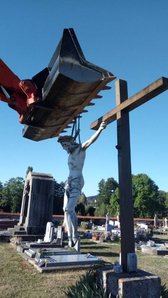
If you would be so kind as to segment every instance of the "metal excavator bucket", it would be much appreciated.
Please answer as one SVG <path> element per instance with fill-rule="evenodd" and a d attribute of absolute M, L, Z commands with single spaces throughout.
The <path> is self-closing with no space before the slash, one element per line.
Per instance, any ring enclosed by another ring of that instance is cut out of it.
<path fill-rule="evenodd" d="M 36 85 L 41 99 L 36 104 L 31 106 L 24 115 L 22 123 L 26 124 L 23 130 L 23 136 L 32 140 L 38 141 L 58 136 L 62 132 L 68 127 L 68 124 L 72 123 L 75 117 L 85 111 L 84 107 L 95 104 L 90 101 L 96 98 L 101 98 L 98 94 L 102 89 L 111 89 L 106 84 L 114 79 L 115 79 L 114 75 L 108 71 L 88 62 L 85 58 L 73 29 L 64 29 L 62 37 L 48 66 L 48 67 L 33 77 L 32 80 Z"/>

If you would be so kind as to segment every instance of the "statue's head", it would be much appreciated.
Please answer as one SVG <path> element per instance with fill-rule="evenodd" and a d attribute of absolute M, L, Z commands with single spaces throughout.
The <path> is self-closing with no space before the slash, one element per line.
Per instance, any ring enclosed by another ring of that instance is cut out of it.
<path fill-rule="evenodd" d="M 58 138 L 58 142 L 62 145 L 63 149 L 64 149 L 69 153 L 71 153 L 75 147 L 79 145 L 75 142 L 75 141 L 74 137 L 70 136 L 61 136 Z"/>
<path fill-rule="evenodd" d="M 61 143 L 61 144 L 66 142 L 67 143 L 74 143 L 74 138 L 72 136 L 64 135 L 66 136 L 61 136 L 58 138 L 58 142 Z"/>

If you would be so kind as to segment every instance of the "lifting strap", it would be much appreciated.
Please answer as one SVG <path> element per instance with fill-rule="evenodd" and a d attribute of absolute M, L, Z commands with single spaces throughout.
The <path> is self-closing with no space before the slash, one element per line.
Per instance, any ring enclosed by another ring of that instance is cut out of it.
<path fill-rule="evenodd" d="M 72 129 L 71 136 L 74 138 L 75 142 L 78 137 L 78 139 L 79 144 L 81 144 L 80 133 L 80 120 L 81 116 L 79 114 L 78 116 L 74 118 Z"/>

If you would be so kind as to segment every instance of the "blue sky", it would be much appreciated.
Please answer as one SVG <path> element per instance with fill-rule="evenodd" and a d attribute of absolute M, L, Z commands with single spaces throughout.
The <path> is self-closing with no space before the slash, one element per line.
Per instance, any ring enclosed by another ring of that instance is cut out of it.
<path fill-rule="evenodd" d="M 64 0 L 60 1 L 54 0 L 31 0 L 27 1 L 15 0 L 0 0 L 1 13 L 0 24 L 0 58 L 22 79 L 29 79 L 34 75 L 47 66 L 54 51 L 61 37 L 64 28 L 74 28 L 82 49 L 87 60 L 110 71 L 119 79 L 127 80 L 129 96 L 134 94 L 162 76 L 168 77 L 168 0 L 162 0 L 103 0 Z M 38 142 L 31 141 L 22 137 L 23 126 L 19 123 L 17 113 L 9 108 L 6 103 L 0 102 L 0 133 L 1 143 L 0 166 L 0 181 L 4 183 L 13 177 L 24 177 L 28 166 L 32 166 L 35 172 L 51 173 L 58 182 L 65 181 L 68 174 L 67 155 L 57 142 L 56 138 Z M 167 177 L 168 161 L 167 157 L 168 149 L 167 131 L 168 127 L 168 92 L 166 91 L 130 113 L 131 150 L 132 170 L 133 174 L 145 173 L 158 185 L 159 189 L 168 191 Z M 100 137 L 88 150 L 84 170 L 85 185 L 83 191 L 87 196 L 97 194 L 99 180 L 113 177 L 118 181 L 117 151 L 115 147 L 117 143 L 116 130 L 116 123 L 112 122 L 105 130 Z M 94 133 L 90 128 L 90 124 L 98 118 L 115 107 L 115 83 L 111 82 L 111 91 L 102 91 L 103 99 L 95 100 L 96 106 L 88 108 L 89 112 L 85 113 L 81 121 L 81 140 L 84 141 Z"/>

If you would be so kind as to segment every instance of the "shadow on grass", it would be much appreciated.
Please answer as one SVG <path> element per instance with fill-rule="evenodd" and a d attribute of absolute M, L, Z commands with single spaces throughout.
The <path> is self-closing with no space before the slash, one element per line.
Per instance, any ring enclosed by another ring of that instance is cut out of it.
<path fill-rule="evenodd" d="M 103 251 L 99 252 L 92 250 L 90 251 L 89 252 L 89 253 L 96 256 L 107 257 L 119 257 L 119 253 L 111 252 L 105 252 Z"/>
<path fill-rule="evenodd" d="M 168 298 L 168 289 L 166 288 L 166 284 L 165 284 L 161 286 L 161 296 L 159 297 L 164 298 Z"/>
<path fill-rule="evenodd" d="M 109 251 L 109 247 L 107 246 L 95 245 L 95 243 L 91 245 L 86 245 L 84 247 L 81 243 L 81 248 L 86 249 L 92 249 L 99 250 L 102 249 L 100 250 L 108 249 Z"/>
<path fill-rule="evenodd" d="M 81 245 L 93 245 L 94 244 L 95 246 L 95 242 L 90 240 L 90 241 L 85 240 L 87 241 L 82 240 L 81 243 Z"/>
<path fill-rule="evenodd" d="M 93 241 L 88 241 L 90 242 L 86 241 L 82 241 L 81 244 L 81 251 L 82 249 L 84 253 L 86 249 L 90 254 L 96 255 L 94 256 L 107 257 L 119 257 L 119 253 L 117 252 L 113 252 L 111 247 L 107 246 L 108 245 L 103 245 L 103 246 L 98 244 Z"/>
<path fill-rule="evenodd" d="M 168 241 L 168 239 L 166 238 L 159 239 L 159 238 L 152 237 L 153 238 L 151 239 L 157 243 L 164 243 Z"/>

